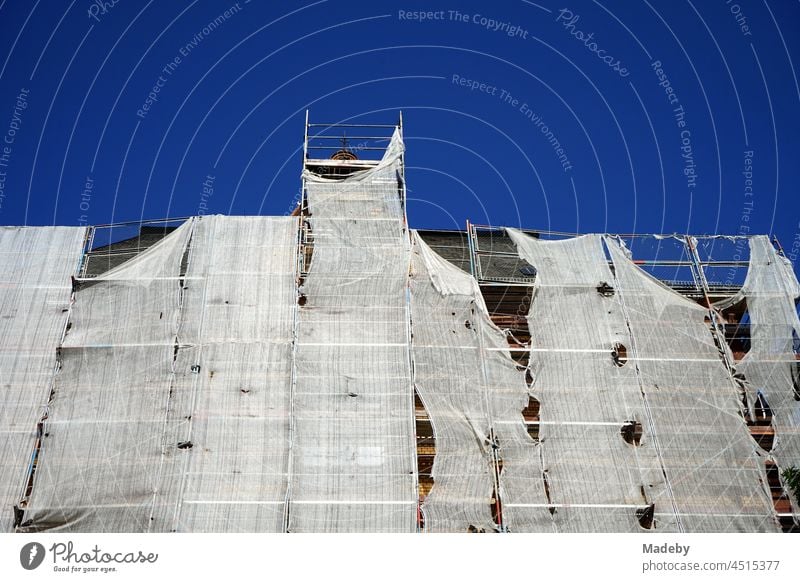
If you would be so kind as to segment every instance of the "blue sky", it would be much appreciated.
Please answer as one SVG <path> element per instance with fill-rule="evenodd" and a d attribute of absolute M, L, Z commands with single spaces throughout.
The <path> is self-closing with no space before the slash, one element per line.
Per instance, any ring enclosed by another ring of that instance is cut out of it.
<path fill-rule="evenodd" d="M 310 108 L 312 122 L 393 123 L 402 109 L 405 123 L 409 221 L 416 227 L 463 228 L 467 218 L 474 223 L 584 232 L 768 233 L 777 235 L 792 259 L 800 252 L 799 180 L 800 98 L 797 66 L 800 61 L 800 3 L 795 1 L 711 0 L 441 2 L 247 2 L 41 1 L 3 0 L 0 11 L 0 224 L 96 224 L 199 213 L 204 183 L 212 176 L 213 194 L 205 197 L 208 214 L 286 214 L 299 192 L 304 113 Z"/>

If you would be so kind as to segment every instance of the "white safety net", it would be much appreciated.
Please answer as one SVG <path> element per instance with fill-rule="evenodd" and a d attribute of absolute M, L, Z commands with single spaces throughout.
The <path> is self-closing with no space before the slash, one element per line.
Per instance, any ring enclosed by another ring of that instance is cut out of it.
<path fill-rule="evenodd" d="M 0 510 L 0 532 L 11 532 L 14 519 L 12 508 L 21 500 L 30 471 L 37 437 L 37 427 L 48 401 L 57 360 L 57 349 L 66 324 L 71 292 L 71 276 L 77 273 L 86 235 L 86 228 L 54 227 L 0 227 L 0 378 Z"/>
<path fill-rule="evenodd" d="M 800 323 L 795 302 L 800 295 L 800 285 L 788 259 L 778 254 L 767 236 L 750 237 L 750 263 L 746 279 L 739 294 L 719 307 L 745 300 L 750 320 L 750 349 L 735 369 L 746 379 L 749 403 L 754 404 L 760 392 L 772 412 L 772 426 L 775 432 L 772 454 L 781 472 L 791 468 L 800 469 L 800 363 L 797 355 L 800 348 Z M 797 500 L 791 495 L 795 517 L 800 516 Z"/>
<path fill-rule="evenodd" d="M 297 217 L 240 217 L 208 216 L 197 219 L 192 238 L 184 290 L 182 324 L 178 335 L 180 346 L 176 359 L 176 380 L 168 413 L 170 431 L 165 436 L 166 457 L 162 481 L 162 496 L 175 502 L 158 507 L 151 530 L 201 532 L 281 532 L 285 530 L 284 515 L 287 487 L 291 382 L 292 337 L 296 305 Z"/>
<path fill-rule="evenodd" d="M 46 428 L 47 434 L 25 527 L 29 530 L 66 529 L 73 531 L 154 531 L 283 532 L 287 482 L 292 336 L 296 298 L 295 278 L 297 218 L 212 216 L 190 221 L 142 254 L 98 278 L 82 283 L 72 313 L 70 330 L 63 343 L 61 366 Z M 181 277 L 181 266 L 190 243 L 185 276 Z"/>
<path fill-rule="evenodd" d="M 540 403 L 539 437 L 543 470 L 540 481 L 546 482 L 550 508 L 540 506 L 523 494 L 504 513 L 517 522 L 515 529 L 529 531 L 587 532 L 643 532 L 636 512 L 643 512 L 663 494 L 664 481 L 660 471 L 648 471 L 655 453 L 650 433 L 646 424 L 640 387 L 633 364 L 617 365 L 613 356 L 616 346 L 629 344 L 629 334 L 600 236 L 589 235 L 558 241 L 541 241 L 510 228 L 506 230 L 517 246 L 520 257 L 535 267 L 537 274 L 528 320 L 531 337 L 530 369 L 532 378 L 531 393 Z M 626 426 L 632 436 L 626 441 L 623 435 Z M 662 529 L 661 519 L 656 519 L 656 529 Z"/>
<path fill-rule="evenodd" d="M 415 386 L 432 425 L 435 439 L 435 454 L 432 473 L 433 487 L 422 505 L 426 532 L 494 531 L 503 527 L 503 518 L 514 520 L 517 510 L 505 504 L 520 497 L 543 504 L 544 492 L 536 444 L 527 432 L 522 415 L 528 399 L 524 376 L 510 357 L 506 335 L 492 323 L 476 280 L 439 256 L 415 232 L 412 261 L 411 296 Z"/>
<path fill-rule="evenodd" d="M 170 452 L 163 447 L 174 380 L 182 292 L 181 263 L 194 223 L 190 220 L 142 254 L 97 278 L 81 283 L 72 308 L 69 328 L 60 350 L 60 364 L 45 426 L 45 436 L 23 531 L 62 530 L 77 532 L 143 532 L 160 525 L 151 523 L 154 505 L 165 503 L 159 487 L 163 465 Z"/>
<path fill-rule="evenodd" d="M 409 353 L 407 287 L 409 244 L 400 192 L 403 144 L 397 131 L 378 166 L 341 179 L 324 179 L 306 170 L 304 176 L 313 248 L 311 263 L 300 290 L 293 399 L 288 531 L 293 532 L 407 532 L 416 530 L 416 495 L 413 400 Z"/>
<path fill-rule="evenodd" d="M 548 493 L 554 505 L 552 525 L 556 531 L 733 531 L 775 531 L 777 526 L 765 481 L 765 468 L 741 414 L 736 386 L 722 359 L 706 320 L 707 310 L 672 291 L 637 267 L 615 241 L 594 234 L 561 241 L 539 241 L 509 228 L 521 256 L 537 269 L 536 288 L 529 315 L 533 393 L 540 401 L 540 438 Z M 604 244 L 611 254 L 613 271 L 609 267 Z M 540 519 L 532 529 L 540 530 L 544 525 Z"/>
<path fill-rule="evenodd" d="M 711 332 L 707 309 L 679 295 L 635 265 L 616 241 L 605 238 L 613 261 L 622 302 L 632 335 L 632 361 L 640 375 L 650 426 L 659 455 L 659 462 L 667 477 L 667 492 L 656 499 L 656 516 L 667 522 L 667 527 L 689 532 L 753 532 L 778 530 L 774 509 L 767 487 L 764 460 L 745 422 L 737 388 Z M 669 515 L 670 500 L 674 516 Z"/>

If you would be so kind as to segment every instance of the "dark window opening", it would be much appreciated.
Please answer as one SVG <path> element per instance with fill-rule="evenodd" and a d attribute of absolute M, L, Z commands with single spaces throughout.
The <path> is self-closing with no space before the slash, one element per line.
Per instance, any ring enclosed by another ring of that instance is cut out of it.
<path fill-rule="evenodd" d="M 754 422 L 759 423 L 764 423 L 768 424 L 772 422 L 773 413 L 764 394 L 759 389 L 754 405 Z"/>
<path fill-rule="evenodd" d="M 417 465 L 418 489 L 417 524 L 420 531 L 425 528 L 424 517 L 421 505 L 434 486 L 434 480 L 432 475 L 436 452 L 436 442 L 433 427 L 421 398 L 415 388 L 414 392 Z"/>
<path fill-rule="evenodd" d="M 777 514 L 779 514 L 779 521 L 784 533 L 800 533 L 800 527 L 795 522 L 792 515 L 792 505 L 790 500 L 781 480 L 781 472 L 777 464 L 772 460 L 767 460 L 766 465 L 767 481 L 771 494 L 774 507 Z"/>
<path fill-rule="evenodd" d="M 522 411 L 522 415 L 526 424 L 526 428 L 529 435 L 533 440 L 538 442 L 539 438 L 539 420 L 540 402 L 535 398 L 529 395 L 529 401 L 527 406 Z"/>
<path fill-rule="evenodd" d="M 796 362 L 792 370 L 793 390 L 794 401 L 800 401 L 800 362 Z"/>
<path fill-rule="evenodd" d="M 626 421 L 620 430 L 621 435 L 623 439 L 627 443 L 634 446 L 639 446 L 640 444 L 643 431 L 641 422 L 636 421 Z"/>
<path fill-rule="evenodd" d="M 493 488 L 492 497 L 490 501 L 492 518 L 494 523 L 497 528 L 501 528 L 502 520 L 502 503 L 496 484 Z M 502 459 L 497 459 L 497 467 L 498 475 L 500 475 L 502 471 L 502 466 L 503 464 Z"/>
<path fill-rule="evenodd" d="M 765 395 L 759 389 L 753 404 L 753 416 L 748 424 L 751 435 L 758 445 L 765 451 L 771 451 L 773 447 L 775 434 L 772 424 L 773 413 Z"/>
<path fill-rule="evenodd" d="M 636 510 L 636 517 L 638 521 L 640 526 L 644 529 L 653 529 L 654 525 L 654 504 L 651 504 L 645 508 L 641 508 Z"/>
<path fill-rule="evenodd" d="M 740 361 L 749 351 L 751 346 L 750 341 L 750 323 L 749 314 L 747 310 L 746 302 L 743 301 L 723 311 L 722 316 L 725 339 L 734 357 L 734 361 Z"/>
<path fill-rule="evenodd" d="M 601 282 L 596 288 L 597 292 L 604 297 L 612 297 L 615 292 L 614 288 L 606 282 Z"/>
<path fill-rule="evenodd" d="M 616 366 L 621 367 L 627 363 L 628 359 L 627 352 L 627 348 L 622 344 L 618 343 L 613 346 L 612 352 L 612 358 Z"/>

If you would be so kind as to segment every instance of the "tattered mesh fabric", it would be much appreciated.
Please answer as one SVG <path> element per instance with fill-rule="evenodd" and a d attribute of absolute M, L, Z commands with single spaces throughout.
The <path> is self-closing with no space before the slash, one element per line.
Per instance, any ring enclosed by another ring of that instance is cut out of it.
<path fill-rule="evenodd" d="M 465 532 L 469 529 L 492 531 L 495 527 L 491 509 L 496 480 L 490 434 L 491 421 L 481 367 L 481 351 L 477 335 L 480 331 L 471 324 L 476 320 L 475 290 L 469 277 L 436 255 L 415 232 L 412 260 L 411 297 L 413 341 L 412 350 L 415 369 L 415 386 L 430 419 L 435 439 L 435 454 L 432 472 L 433 486 L 422 507 L 426 532 Z"/>
<path fill-rule="evenodd" d="M 86 228 L 64 227 L 0 227 L 0 378 L 0 482 L 0 532 L 11 532 L 14 517 L 12 509 L 22 497 L 37 434 L 37 426 L 48 400 L 56 365 L 56 351 L 66 323 L 71 293 L 70 277 L 77 272 L 86 234 Z"/>
<path fill-rule="evenodd" d="M 287 490 L 291 381 L 292 335 L 296 299 L 297 217 L 241 217 L 209 216 L 196 218 L 186 274 L 178 350 L 175 363 L 175 382 L 168 414 L 161 496 L 166 502 L 156 507 L 151 531 L 220 532 L 284 532 L 284 509 Z"/>
<path fill-rule="evenodd" d="M 633 338 L 632 353 L 645 396 L 650 425 L 659 454 L 659 461 L 667 477 L 667 494 L 656 498 L 656 516 L 662 515 L 672 526 L 686 532 L 744 532 L 777 531 L 774 509 L 765 482 L 765 466 L 744 420 L 736 386 L 711 333 L 705 308 L 679 295 L 635 265 L 616 240 L 605 238 L 611 255 L 624 310 Z M 674 506 L 674 516 L 669 516 L 667 495 Z"/>
<path fill-rule="evenodd" d="M 181 305 L 181 263 L 194 223 L 189 220 L 160 242 L 133 259 L 95 279 L 79 284 L 70 316 L 71 325 L 60 350 L 60 367 L 55 379 L 42 448 L 23 531 L 66 530 L 77 532 L 144 532 L 150 528 L 153 506 L 161 503 L 159 485 L 164 457 L 164 439 L 174 378 L 174 363 Z"/>
<path fill-rule="evenodd" d="M 402 141 L 396 131 L 382 161 L 375 167 L 338 180 L 322 178 L 306 170 L 304 176 L 313 244 L 311 264 L 300 291 L 301 301 L 298 313 L 293 402 L 293 422 L 288 529 L 292 532 L 404 532 L 416 530 L 416 471 L 406 292 L 409 257 L 409 245 L 400 193 Z"/>
<path fill-rule="evenodd" d="M 754 236 L 749 239 L 750 263 L 746 279 L 739 294 L 718 308 L 745 300 L 750 319 L 750 350 L 736 366 L 736 371 L 744 376 L 748 390 L 748 400 L 752 406 L 760 391 L 772 412 L 772 425 L 776 434 L 771 452 L 781 471 L 791 467 L 800 468 L 800 364 L 797 359 L 800 340 L 800 323 L 795 302 L 800 294 L 800 287 L 789 260 L 778 254 L 767 236 Z M 790 494 L 796 519 L 800 516 L 799 501 Z"/>
<path fill-rule="evenodd" d="M 514 531 L 597 532 L 643 532 L 636 514 L 655 502 L 657 509 L 669 510 L 663 500 L 664 480 L 654 461 L 655 453 L 649 429 L 646 424 L 640 387 L 633 363 L 621 361 L 621 346 L 630 346 L 629 335 L 612 272 L 609 268 L 600 235 L 590 235 L 555 241 L 538 240 L 509 227 L 507 232 L 517 246 L 519 256 L 537 269 L 537 277 L 528 317 L 531 340 L 530 368 L 532 380 L 531 393 L 539 402 L 539 435 L 543 473 L 538 480 L 546 480 L 552 512 L 537 504 L 538 492 L 525 491 L 504 493 L 504 516 Z M 621 430 L 626 426 L 641 429 L 638 445 L 632 437 L 627 443 Z M 668 522 L 658 515 L 654 522 L 655 531 L 670 531 Z M 612 358 L 615 351 L 620 355 L 617 362 Z"/>
<path fill-rule="evenodd" d="M 524 377 L 510 357 L 505 334 L 492 323 L 476 280 L 438 255 L 414 232 L 411 286 L 412 328 L 413 332 L 412 351 L 415 368 L 415 385 L 432 425 L 435 438 L 435 454 L 432 473 L 433 485 L 422 506 L 426 531 L 441 532 L 491 531 L 499 526 L 499 515 L 493 515 L 493 499 L 498 491 L 498 469 L 502 466 L 499 484 L 504 519 L 508 514 L 506 492 L 528 491 L 541 493 L 537 501 L 543 503 L 544 497 L 536 445 L 527 433 L 521 412 L 528 402 Z"/>

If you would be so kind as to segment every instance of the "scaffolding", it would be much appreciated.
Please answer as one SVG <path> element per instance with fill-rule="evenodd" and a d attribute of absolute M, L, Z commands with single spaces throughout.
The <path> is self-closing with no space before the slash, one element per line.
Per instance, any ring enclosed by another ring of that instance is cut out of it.
<path fill-rule="evenodd" d="M 672 234 L 600 234 L 594 235 L 467 224 L 463 231 L 408 229 L 402 115 L 396 124 L 309 123 L 304 127 L 302 198 L 292 217 L 178 217 L 72 229 L 67 242 L 45 244 L 28 266 L 21 240 L 46 241 L 67 231 L 15 228 L 0 232 L 6 272 L 20 272 L 20 281 L 4 288 L 4 305 L 14 306 L 0 360 L 18 379 L 19 352 L 36 351 L 45 366 L 27 405 L 4 413 L 0 430 L 14 454 L 4 456 L 2 528 L 20 531 L 520 532 L 527 531 L 795 531 L 799 512 L 784 472 L 800 464 L 796 439 L 800 382 L 796 302 L 800 287 L 776 240 L 760 237 Z M 32 335 L 22 336 L 22 305 L 40 306 L 44 287 L 59 295 Z"/>

